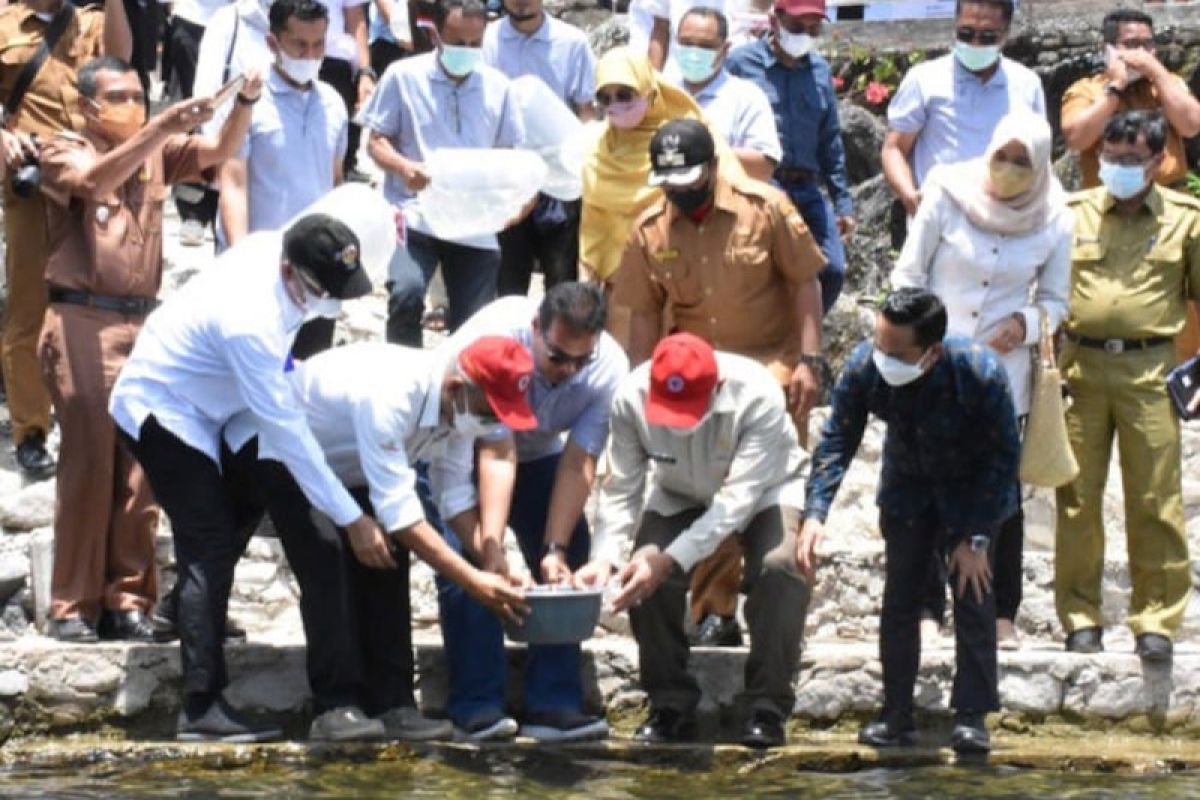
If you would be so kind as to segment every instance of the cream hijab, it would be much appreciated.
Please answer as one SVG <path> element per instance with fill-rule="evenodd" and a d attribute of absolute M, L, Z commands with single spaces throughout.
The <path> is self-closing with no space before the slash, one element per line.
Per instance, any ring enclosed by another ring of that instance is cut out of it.
<path fill-rule="evenodd" d="M 984 157 L 956 164 L 942 165 L 931 171 L 926 183 L 935 184 L 955 202 L 974 225 L 984 230 L 1005 235 L 1019 235 L 1029 233 L 1047 224 L 1064 202 L 1065 194 L 1057 178 L 1052 172 L 1050 163 L 1052 140 L 1051 127 L 1042 116 L 1026 111 L 1016 111 L 1004 117 L 997 126 Z M 1029 190 L 1011 198 L 1001 199 L 989 193 L 990 181 L 989 166 L 996 153 L 1012 141 L 1024 145 L 1036 176 Z"/>

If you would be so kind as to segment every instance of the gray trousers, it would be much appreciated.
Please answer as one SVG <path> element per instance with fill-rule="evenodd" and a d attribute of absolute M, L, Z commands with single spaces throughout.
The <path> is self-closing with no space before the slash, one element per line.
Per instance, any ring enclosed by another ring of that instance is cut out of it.
<path fill-rule="evenodd" d="M 797 570 L 794 555 L 802 515 L 798 509 L 776 505 L 759 512 L 739 535 L 744 550 L 745 568 L 741 591 L 748 595 L 745 610 L 752 644 L 744 672 L 745 694 L 754 710 L 766 709 L 789 717 L 795 703 L 794 681 L 799 669 L 800 649 L 811 591 Z M 656 592 L 630 611 L 633 633 L 638 644 L 641 682 L 653 709 L 668 709 L 692 713 L 700 699 L 700 687 L 687 669 L 689 646 L 684 629 L 685 604 L 690 578 L 677 568 L 660 586 Z M 643 514 L 635 540 L 635 550 L 650 546 L 664 549 L 705 511 L 698 507 L 668 517 L 648 510 Z"/>

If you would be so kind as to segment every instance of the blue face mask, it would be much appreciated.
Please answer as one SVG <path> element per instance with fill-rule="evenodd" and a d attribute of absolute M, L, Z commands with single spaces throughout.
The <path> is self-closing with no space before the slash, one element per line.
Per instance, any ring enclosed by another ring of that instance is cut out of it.
<path fill-rule="evenodd" d="M 1000 56 L 1000 45 L 979 46 L 963 42 L 956 42 L 954 48 L 954 55 L 966 70 L 973 72 L 979 72 L 987 69 L 994 65 Z"/>
<path fill-rule="evenodd" d="M 462 78 L 473 72 L 482 60 L 482 49 L 478 47 L 459 46 L 443 44 L 439 56 L 441 62 L 446 71 L 452 76 Z"/>
<path fill-rule="evenodd" d="M 1144 165 L 1120 165 L 1101 159 L 1099 170 L 1099 178 L 1110 194 L 1118 200 L 1125 200 L 1134 197 L 1146 187 L 1147 181 Z"/>
<path fill-rule="evenodd" d="M 702 83 L 714 75 L 718 51 L 692 46 L 679 46 L 672 53 L 685 81 L 692 83 Z"/>

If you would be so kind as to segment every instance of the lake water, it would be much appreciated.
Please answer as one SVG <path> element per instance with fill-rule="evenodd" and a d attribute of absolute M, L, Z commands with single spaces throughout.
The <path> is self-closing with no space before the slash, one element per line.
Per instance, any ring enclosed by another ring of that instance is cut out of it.
<path fill-rule="evenodd" d="M 0 773 L 0 797 L 69 800 L 141 800 L 145 798 L 465 798 L 484 800 L 491 798 L 621 800 L 695 800 L 709 797 L 804 798 L 869 800 L 873 798 L 1023 798 L 1034 797 L 1147 800 L 1200 797 L 1200 773 L 1133 775 L 1051 772 L 1010 768 L 930 766 L 899 769 L 873 769 L 842 774 L 795 771 L 782 766 L 728 767 L 705 770 L 650 766 L 617 760 L 594 760 L 551 753 L 520 755 L 480 751 L 403 757 L 395 761 L 331 762 L 314 767 L 238 761 L 225 768 L 207 763 L 200 768 L 175 761 L 108 765 L 101 763 L 70 771 L 16 767 Z"/>

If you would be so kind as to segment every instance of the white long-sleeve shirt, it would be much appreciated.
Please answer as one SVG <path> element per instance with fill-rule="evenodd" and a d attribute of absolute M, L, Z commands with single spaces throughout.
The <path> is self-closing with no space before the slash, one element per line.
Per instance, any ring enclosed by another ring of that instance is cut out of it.
<path fill-rule="evenodd" d="M 287 295 L 280 272 L 281 234 L 277 232 L 255 233 L 186 285 L 149 316 L 112 390 L 109 409 L 118 426 L 136 440 L 143 424 L 151 414 L 167 430 L 220 465 L 220 431 L 229 419 L 245 409 L 253 414 L 263 445 L 269 446 L 289 470 L 313 506 L 343 526 L 357 519 L 362 511 L 327 464 L 285 372 L 290 362 L 289 352 L 305 313 Z"/>
<path fill-rule="evenodd" d="M 477 494 L 472 479 L 474 439 L 458 433 L 440 420 L 440 396 L 447 362 L 443 354 L 378 342 L 363 342 L 325 351 L 296 366 L 291 378 L 312 431 L 333 471 L 347 487 L 368 487 L 375 517 L 385 530 L 395 533 L 426 518 L 416 488 L 415 461 L 427 461 L 434 500 L 445 521 L 477 506 Z M 270 446 L 260 446 L 259 458 L 277 458 Z"/>
<path fill-rule="evenodd" d="M 908 232 L 907 239 L 891 276 L 892 287 L 923 287 L 937 294 L 948 309 L 948 333 L 986 344 L 1002 322 L 1017 312 L 1024 316 L 1026 331 L 1025 343 L 1000 357 L 1008 375 L 1018 416 L 1028 413 L 1031 393 L 1031 359 L 1029 347 L 1039 342 L 1040 307 L 1045 310 L 1051 331 L 1058 327 L 1067 313 L 1071 266 L 1070 256 L 1075 216 L 1065 205 L 1056 210 L 1040 228 L 1023 235 L 1005 235 L 983 230 L 972 222 L 951 197 L 935 185 L 928 185 Z"/>
<path fill-rule="evenodd" d="M 614 563 L 619 561 L 619 540 L 634 533 L 642 513 L 645 484 L 653 461 L 652 488 L 643 508 L 668 516 L 699 506 L 706 509 L 665 551 L 686 571 L 716 550 L 725 537 L 742 529 L 759 512 L 778 503 L 803 508 L 802 466 L 807 462 L 786 409 L 785 397 L 776 378 L 757 361 L 719 351 L 716 356 L 721 380 L 709 414 L 696 429 L 683 436 L 647 422 L 644 410 L 649 384 L 650 363 L 643 363 L 623 381 L 613 401 L 610 475 L 599 498 L 592 555 Z"/>

